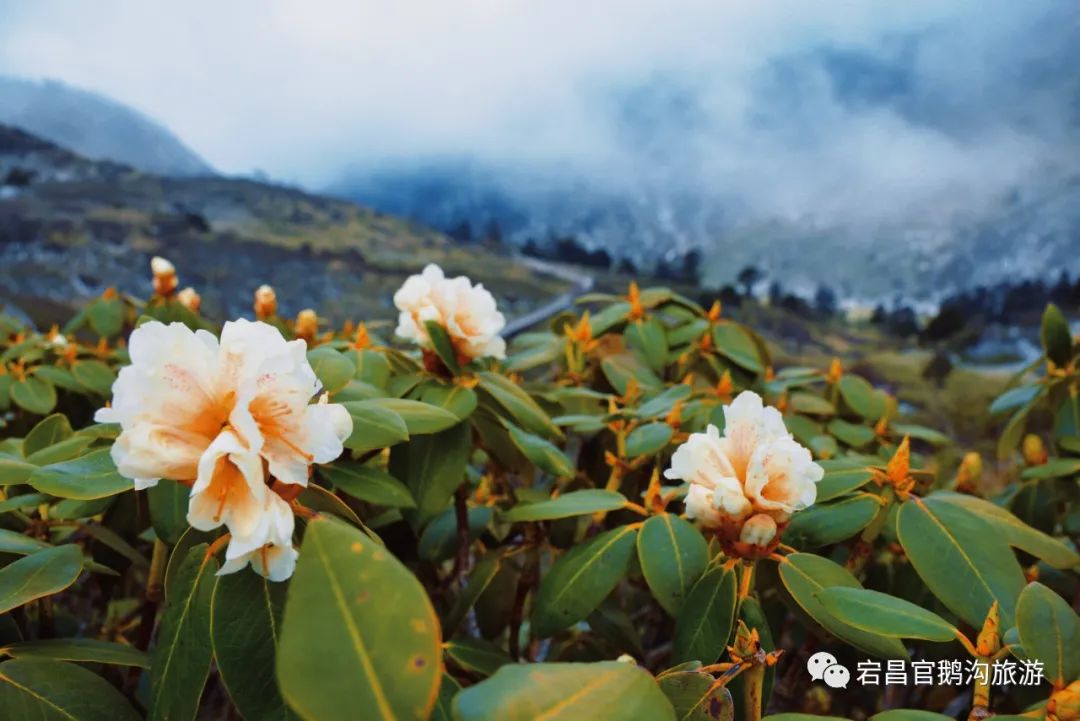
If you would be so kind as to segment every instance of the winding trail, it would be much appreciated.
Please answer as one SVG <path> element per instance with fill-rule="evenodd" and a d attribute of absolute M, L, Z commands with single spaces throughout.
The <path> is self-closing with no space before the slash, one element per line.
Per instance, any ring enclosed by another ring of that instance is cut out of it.
<path fill-rule="evenodd" d="M 522 316 L 510 320 L 503 329 L 502 337 L 510 339 L 531 327 L 573 306 L 575 298 L 591 291 L 595 284 L 594 277 L 574 267 L 524 256 L 515 256 L 514 260 L 537 273 L 558 278 L 572 284 L 571 290 L 556 297 L 539 307 Z"/>

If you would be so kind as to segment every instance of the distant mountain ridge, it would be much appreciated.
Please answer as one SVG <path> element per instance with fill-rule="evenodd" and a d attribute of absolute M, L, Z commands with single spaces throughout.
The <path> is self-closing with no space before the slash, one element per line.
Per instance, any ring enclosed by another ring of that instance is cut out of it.
<path fill-rule="evenodd" d="M 142 171 L 177 176 L 213 175 L 214 169 L 165 127 L 130 107 L 95 93 L 50 80 L 39 81 L 0 76 L 0 123 L 19 127 L 90 159 L 116 161 Z"/>

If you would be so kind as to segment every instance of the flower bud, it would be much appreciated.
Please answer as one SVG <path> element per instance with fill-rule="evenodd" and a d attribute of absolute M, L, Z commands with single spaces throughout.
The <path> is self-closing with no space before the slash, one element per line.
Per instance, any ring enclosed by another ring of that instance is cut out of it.
<path fill-rule="evenodd" d="M 151 269 L 153 277 L 153 286 L 155 294 L 162 297 L 168 297 L 174 293 L 178 284 L 175 268 L 171 262 L 164 258 L 159 256 L 154 256 L 151 261 Z"/>
<path fill-rule="evenodd" d="M 1072 682 L 1066 687 L 1055 691 L 1051 696 L 1046 706 L 1046 717 L 1048 721 L 1080 721 L 1080 679 Z"/>
<path fill-rule="evenodd" d="M 304 309 L 298 314 L 295 324 L 295 332 L 296 336 L 310 342 L 314 340 L 318 330 L 318 319 L 315 311 L 311 309 Z"/>
<path fill-rule="evenodd" d="M 956 485 L 958 490 L 970 491 L 974 489 L 975 485 L 982 475 L 983 467 L 982 458 L 978 452 L 972 451 L 965 454 L 958 471 Z"/>
<path fill-rule="evenodd" d="M 258 320 L 265 320 L 277 315 L 277 301 L 275 291 L 268 285 L 264 284 L 255 291 L 254 300 L 254 309 Z"/>
<path fill-rule="evenodd" d="M 201 303 L 201 296 L 191 287 L 186 287 L 177 294 L 177 299 L 179 303 L 195 314 L 199 311 Z"/>
<path fill-rule="evenodd" d="M 763 547 L 768 545 L 775 537 L 777 533 L 777 523 L 771 516 L 760 513 L 752 516 L 744 523 L 739 538 L 740 542 L 755 546 Z"/>
<path fill-rule="evenodd" d="M 1022 452 L 1025 462 L 1029 466 L 1035 466 L 1045 464 L 1048 459 L 1048 453 L 1042 440 L 1038 435 L 1032 434 L 1027 434 L 1024 438 L 1022 444 Z"/>

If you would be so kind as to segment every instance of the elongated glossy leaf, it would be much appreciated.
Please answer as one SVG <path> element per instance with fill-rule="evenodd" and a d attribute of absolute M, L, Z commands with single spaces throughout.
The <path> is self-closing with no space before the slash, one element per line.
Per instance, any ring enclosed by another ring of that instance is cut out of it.
<path fill-rule="evenodd" d="M 466 637 L 449 641 L 444 646 L 445 653 L 455 664 L 466 671 L 475 673 L 485 677 L 493 675 L 500 667 L 514 663 L 508 653 L 495 644 L 486 640 Z"/>
<path fill-rule="evenodd" d="M 438 433 L 458 424 L 461 420 L 454 413 L 444 408 L 419 401 L 401 398 L 380 398 L 348 405 L 369 404 L 388 409 L 400 416 L 404 421 L 410 436 L 417 435 Z"/>
<path fill-rule="evenodd" d="M 720 567 L 715 567 L 707 572 L 692 587 L 676 620 L 673 642 L 672 661 L 678 663 L 697 660 L 707 665 L 715 662 L 724 651 L 733 626 L 736 603 L 736 580 L 734 572 Z"/>
<path fill-rule="evenodd" d="M 338 351 L 327 346 L 320 346 L 307 352 L 307 359 L 322 385 L 324 391 L 332 394 L 345 387 L 348 382 L 354 378 L 356 369 L 351 359 Z"/>
<path fill-rule="evenodd" d="M 1074 458 L 1054 458 L 1045 463 L 1027 468 L 1021 474 L 1022 478 L 1031 480 L 1040 479 L 1070 477 L 1080 473 L 1080 459 Z"/>
<path fill-rule="evenodd" d="M 66 416 L 60 412 L 47 417 L 34 426 L 22 441 L 22 456 L 29 458 L 32 454 L 69 438 L 73 435 L 73 430 Z"/>
<path fill-rule="evenodd" d="M 460 374 L 460 368 L 455 350 L 446 329 L 439 323 L 435 321 L 426 321 L 425 327 L 433 348 L 435 352 L 452 374 Z"/>
<path fill-rule="evenodd" d="M 452 707 L 454 698 L 461 688 L 457 681 L 451 676 L 444 672 L 442 676 L 436 703 L 430 721 L 455 721 Z"/>
<path fill-rule="evenodd" d="M 115 374 L 111 368 L 103 362 L 95 360 L 79 360 L 72 366 L 71 372 L 75 380 L 86 390 L 99 396 L 106 397 L 110 394 L 111 388 L 116 378 Z"/>
<path fill-rule="evenodd" d="M 302 718 L 323 721 L 353 721 L 361 709 L 363 718 L 378 721 L 428 717 L 434 705 L 440 681 L 440 630 L 433 609 L 421 584 L 393 555 L 359 531 L 331 519 L 314 519 L 307 528 L 295 573 L 289 587 L 277 656 L 277 679 L 284 698 Z"/>
<path fill-rule="evenodd" d="M 459 540 L 455 508 L 450 508 L 437 516 L 425 527 L 419 541 L 417 549 L 418 554 L 423 560 L 442 561 L 454 555 Z M 494 517 L 494 513 L 491 507 L 470 507 L 467 512 L 468 535 L 470 540 L 474 540 L 483 533 Z"/>
<path fill-rule="evenodd" d="M 931 591 L 948 608 L 976 628 L 980 627 L 993 602 L 999 602 L 1003 627 L 1012 626 L 1016 599 L 1025 584 L 1023 573 L 1012 551 L 998 533 L 980 517 L 958 506 L 930 497 L 921 502 L 906 502 L 901 506 L 897 519 L 897 536 L 916 571 Z"/>
<path fill-rule="evenodd" d="M 628 324 L 624 332 L 628 345 L 636 350 L 646 361 L 649 367 L 657 373 L 661 373 L 667 364 L 668 350 L 668 343 L 665 330 L 663 325 L 655 315 L 647 319 L 634 321 Z"/>
<path fill-rule="evenodd" d="M 944 642 L 954 640 L 958 634 L 957 629 L 936 614 L 908 601 L 875 591 L 848 587 L 835 587 L 822 590 L 817 596 L 827 611 L 837 618 L 859 629 L 897 638 L 913 638 Z"/>
<path fill-rule="evenodd" d="M 5 655 L 15 658 L 44 658 L 65 661 L 100 663 L 114 665 L 149 668 L 149 658 L 145 653 L 132 646 L 119 643 L 82 638 L 25 641 L 0 647 L 0 657 Z"/>
<path fill-rule="evenodd" d="M 701 533 L 687 521 L 671 514 L 664 513 L 650 518 L 643 524 L 637 539 L 637 551 L 643 574 L 653 595 L 665 610 L 677 617 L 691 589 L 701 576 L 709 561 L 708 547 Z"/>
<path fill-rule="evenodd" d="M 1057 687 L 1062 687 L 1080 675 L 1080 620 L 1075 612 L 1064 599 L 1041 583 L 1032 583 L 1026 587 L 1020 595 L 1016 611 L 1016 625 L 1026 658 L 1043 661 L 1045 678 Z"/>
<path fill-rule="evenodd" d="M 19 555 L 25 555 L 34 553 L 43 549 L 51 548 L 50 544 L 34 537 L 5 528 L 0 528 L 0 553 L 7 553 Z"/>
<path fill-rule="evenodd" d="M 650 391 L 658 391 L 663 389 L 663 383 L 639 357 L 629 352 L 625 352 L 603 357 L 601 367 L 605 377 L 610 384 L 620 395 L 626 394 L 632 381 L 640 388 Z"/>
<path fill-rule="evenodd" d="M 37 466 L 23 459 L 8 454 L 0 453 L 0 486 L 4 486 L 21 484 L 26 482 L 32 472 L 36 470 Z"/>
<path fill-rule="evenodd" d="M 11 400 L 20 407 L 32 413 L 40 415 L 48 414 L 56 406 L 57 398 L 56 392 L 51 383 L 37 377 L 31 376 L 12 384 L 10 390 Z"/>
<path fill-rule="evenodd" d="M 114 495 L 133 488 L 132 481 L 119 474 L 111 458 L 109 449 L 99 449 L 76 459 L 38 468 L 30 476 L 27 482 L 37 490 L 56 497 L 80 500 L 91 500 Z"/>
<path fill-rule="evenodd" d="M 1062 542 L 1025 523 L 1008 510 L 989 501 L 965 494 L 946 492 L 937 492 L 931 498 L 960 506 L 977 515 L 999 533 L 1009 545 L 1023 550 L 1041 559 L 1054 568 L 1063 569 L 1070 569 L 1080 564 L 1080 554 Z"/>
<path fill-rule="evenodd" d="M 675 721 L 674 710 L 654 679 L 644 670 L 632 664 L 617 662 L 591 663 L 564 663 L 513 665 L 503 667 L 489 679 L 459 692 L 454 701 L 455 716 L 460 721 L 580 721 L 626 721 L 633 719 L 656 721 Z"/>
<path fill-rule="evenodd" d="M 152 652 L 151 673 L 151 690 L 152 702 L 148 715 L 149 721 L 189 721 L 195 718 L 201 695 L 209 673 L 213 653 L 210 638 L 210 610 L 215 574 L 218 567 L 216 559 L 206 557 L 207 545 L 199 544 L 189 550 L 178 568 L 157 634 Z"/>
<path fill-rule="evenodd" d="M 656 454 L 667 446 L 673 435 L 673 428 L 666 423 L 658 422 L 639 426 L 629 433 L 626 440 L 626 454 L 630 459 L 639 456 Z"/>
<path fill-rule="evenodd" d="M 907 658 L 907 652 L 899 640 L 859 629 L 837 618 L 829 612 L 818 598 L 818 594 L 825 588 L 837 586 L 853 588 L 861 588 L 860 584 L 847 570 L 825 558 L 807 553 L 792 553 L 779 566 L 781 580 L 785 588 L 798 605 L 816 622 L 842 640 L 874 656 L 888 658 Z"/>
<path fill-rule="evenodd" d="M 817 496 L 816 503 L 822 503 L 858 489 L 870 482 L 873 476 L 872 472 L 867 468 L 843 468 L 836 470 L 828 470 L 817 485 Z"/>
<path fill-rule="evenodd" d="M 584 544 L 574 547 L 559 558 L 543 578 L 534 601 L 532 619 L 534 632 L 541 637 L 550 636 L 558 631 L 583 619 L 597 607 L 625 574 L 630 557 L 634 550 L 637 530 L 624 525 L 600 534 Z"/>
<path fill-rule="evenodd" d="M 50 498 L 44 494 L 36 493 L 26 493 L 24 494 L 10 497 L 3 501 L 0 501 L 0 514 L 14 510 L 22 510 L 39 506 L 40 504 L 49 502 Z"/>
<path fill-rule="evenodd" d="M 1042 318 L 1040 336 L 1046 357 L 1060 367 L 1065 366 L 1072 357 L 1072 337 L 1067 320 L 1059 308 L 1052 303 L 1047 305 Z"/>
<path fill-rule="evenodd" d="M 587 489 L 566 493 L 554 499 L 530 503 L 522 503 L 501 514 L 501 519 L 508 522 L 549 520 L 620 509 L 626 504 L 626 498 L 618 492 L 601 489 Z"/>
<path fill-rule="evenodd" d="M 794 515 L 783 536 L 786 542 L 798 549 L 812 549 L 846 540 L 856 535 L 870 523 L 881 509 L 878 497 L 872 494 L 861 495 L 828 504 L 816 504 Z"/>
<path fill-rule="evenodd" d="M 501 566 L 501 554 L 497 551 L 491 551 L 478 562 L 469 577 L 468 583 L 455 600 L 451 609 L 447 614 L 443 628 L 446 635 L 451 636 L 464 619 L 472 607 L 497 574 Z"/>
<path fill-rule="evenodd" d="M 320 467 L 319 472 L 337 488 L 350 496 L 375 504 L 400 508 L 416 508 L 416 502 L 408 488 L 399 480 L 386 471 L 372 466 L 338 461 L 330 466 Z"/>
<path fill-rule="evenodd" d="M 465 481 L 465 472 L 470 450 L 471 427 L 466 423 L 458 423 L 454 426 L 437 434 L 417 436 L 411 439 L 409 443 L 395 447 L 391 452 L 389 468 L 392 474 L 406 485 L 416 501 L 416 508 L 403 515 L 418 529 L 447 507 L 454 492 Z"/>
<path fill-rule="evenodd" d="M 81 455 L 95 441 L 91 436 L 76 435 L 41 449 L 27 456 L 26 461 L 42 466 L 68 461 Z"/>
<path fill-rule="evenodd" d="M 478 401 L 476 394 L 471 388 L 460 385 L 446 385 L 438 383 L 431 383 L 423 388 L 420 394 L 420 401 L 448 410 L 462 420 L 468 419 L 476 408 Z"/>
<path fill-rule="evenodd" d="M 871 421 L 876 421 L 884 415 L 886 409 L 885 400 L 882 394 L 876 390 L 864 379 L 855 375 L 845 374 L 840 379 L 838 383 L 841 396 L 849 407 L 865 419 Z"/>
<path fill-rule="evenodd" d="M 734 721 L 734 707 L 730 692 L 724 686 L 715 686 L 715 679 L 711 674 L 688 671 L 681 671 L 672 673 L 665 673 L 658 681 L 661 690 L 672 704 L 675 712 L 675 717 L 681 721 Z"/>
<path fill-rule="evenodd" d="M 219 577 L 216 581 L 212 597 L 210 634 L 218 671 L 232 701 L 242 716 L 249 721 L 289 721 L 298 718 L 286 705 L 278 689 L 275 673 L 275 663 L 286 590 L 286 584 L 273 582 L 246 570 Z"/>
<path fill-rule="evenodd" d="M 754 373 L 761 373 L 764 369 L 764 365 L 756 344 L 745 329 L 738 324 L 730 321 L 722 321 L 713 327 L 713 339 L 717 351 L 735 364 Z"/>
<path fill-rule="evenodd" d="M 479 388 L 487 394 L 523 428 L 528 431 L 550 439 L 561 439 L 563 434 L 533 398 L 518 386 L 501 375 L 487 371 L 478 374 L 480 379 Z"/>
<path fill-rule="evenodd" d="M 574 475 L 575 469 L 562 451 L 551 443 L 540 436 L 523 431 L 511 425 L 507 429 L 511 439 L 516 447 L 534 464 L 543 471 L 559 478 L 567 478 Z"/>
<path fill-rule="evenodd" d="M 139 721 L 139 716 L 122 694 L 101 677 L 86 669 L 63 661 L 38 658 L 18 658 L 0 664 L 0 712 L 6 721 Z"/>
<path fill-rule="evenodd" d="M 74 583 L 83 569 L 83 556 L 78 546 L 71 544 L 39 550 L 0 569 L 0 614 L 39 598 L 59 592 Z"/>
<path fill-rule="evenodd" d="M 403 418 L 393 410 L 369 401 L 355 401 L 342 404 L 350 414 L 353 422 L 353 431 L 344 443 L 345 447 L 361 453 L 394 445 L 409 439 L 409 431 Z"/>
<path fill-rule="evenodd" d="M 158 538 L 171 545 L 175 544 L 188 527 L 187 514 L 189 503 L 190 489 L 182 484 L 163 478 L 154 486 L 147 490 L 147 496 L 151 522 Z"/>

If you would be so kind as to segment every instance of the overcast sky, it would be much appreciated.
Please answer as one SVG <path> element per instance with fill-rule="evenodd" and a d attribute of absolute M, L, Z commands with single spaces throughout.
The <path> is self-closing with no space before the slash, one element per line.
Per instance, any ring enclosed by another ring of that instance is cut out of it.
<path fill-rule="evenodd" d="M 496 0 L 446 1 L 384 0 L 120 1 L 0 0 L 0 73 L 57 79 L 106 94 L 162 122 L 214 166 L 229 173 L 261 170 L 315 187 L 333 181 L 348 166 L 431 157 L 469 157 L 499 163 L 571 168 L 614 185 L 645 172 L 725 189 L 740 202 L 774 215 L 799 215 L 812 207 L 822 214 L 872 212 L 937 204 L 948 195 L 948 211 L 975 205 L 1029 176 L 1077 171 L 1080 105 L 1077 75 L 1080 6 L 1073 0 L 948 0 L 860 1 Z"/>

